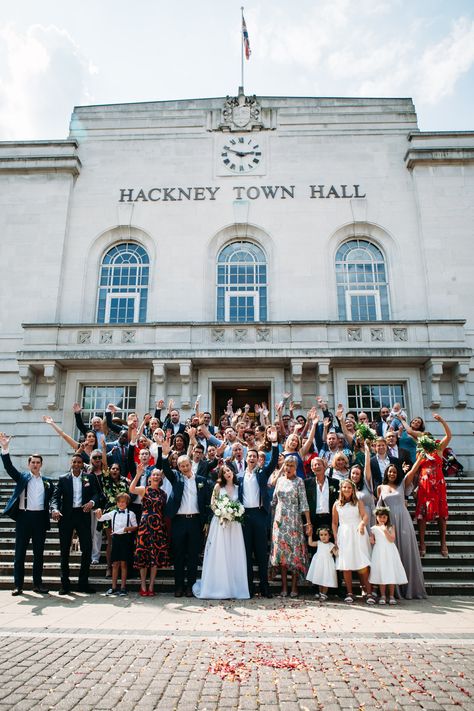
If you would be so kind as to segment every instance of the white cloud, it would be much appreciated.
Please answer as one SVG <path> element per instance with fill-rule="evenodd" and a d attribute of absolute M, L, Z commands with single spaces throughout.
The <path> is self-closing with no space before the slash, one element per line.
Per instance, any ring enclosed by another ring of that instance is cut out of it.
<path fill-rule="evenodd" d="M 296 20 L 289 10 L 273 14 L 270 18 L 254 17 L 258 42 L 255 53 L 262 60 L 277 64 L 298 76 L 305 75 L 314 92 L 332 95 L 339 92 L 345 95 L 364 96 L 414 96 L 420 104 L 436 104 L 453 91 L 457 81 L 474 66 L 474 22 L 465 18 L 454 20 L 440 40 L 436 17 L 416 15 L 416 4 L 408 19 L 400 13 L 405 9 L 399 0 L 360 0 L 356 3 L 348 0 L 320 0 L 317 4 L 300 12 Z"/>
<path fill-rule="evenodd" d="M 438 43 L 426 49 L 421 58 L 419 64 L 420 77 L 418 81 L 420 99 L 430 104 L 435 104 L 453 92 L 456 81 L 466 72 L 470 70 L 474 63 L 474 22 L 461 17 L 454 25 L 450 33 Z"/>
<path fill-rule="evenodd" d="M 67 136 L 70 113 L 74 104 L 91 101 L 87 90 L 87 80 L 96 70 L 67 32 L 55 26 L 33 25 L 25 32 L 18 32 L 12 25 L 0 27 L 0 57 L 3 70 L 0 82 L 0 140 L 44 138 L 61 138 Z"/>

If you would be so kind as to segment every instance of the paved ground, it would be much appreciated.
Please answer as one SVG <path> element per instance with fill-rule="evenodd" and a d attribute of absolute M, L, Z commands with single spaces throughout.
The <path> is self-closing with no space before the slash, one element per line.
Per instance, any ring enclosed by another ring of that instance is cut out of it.
<path fill-rule="evenodd" d="M 49 709 L 87 711 L 158 709 L 179 711 L 225 709 L 360 711 L 410 709 L 474 709 L 474 600 L 470 598 L 432 598 L 428 601 L 404 603 L 394 608 L 368 608 L 358 604 L 351 608 L 337 601 L 320 605 L 312 600 L 258 600 L 220 603 L 175 599 L 167 594 L 144 600 L 133 594 L 127 599 L 107 599 L 101 596 L 42 597 L 29 592 L 23 598 L 12 598 L 8 592 L 0 592 L 0 710 Z"/>

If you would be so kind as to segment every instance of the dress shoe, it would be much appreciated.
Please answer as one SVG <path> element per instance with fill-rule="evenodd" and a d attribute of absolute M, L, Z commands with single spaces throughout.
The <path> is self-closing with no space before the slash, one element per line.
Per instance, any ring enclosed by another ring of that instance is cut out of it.
<path fill-rule="evenodd" d="M 183 592 L 182 589 L 176 589 L 174 593 L 174 597 L 179 598 L 181 598 L 183 596 Z"/>
<path fill-rule="evenodd" d="M 273 595 L 269 588 L 266 589 L 261 592 L 261 596 L 266 598 L 268 599 L 272 599 L 273 597 Z"/>
<path fill-rule="evenodd" d="M 59 595 L 63 596 L 68 595 L 71 593 L 71 589 L 68 587 L 61 587 L 58 592 Z"/>
<path fill-rule="evenodd" d="M 149 593 L 141 588 L 140 587 L 139 594 L 142 597 L 147 597 Z"/>
<path fill-rule="evenodd" d="M 39 585 L 33 587 L 33 592 L 41 594 L 48 594 L 50 590 L 41 585 Z"/>
<path fill-rule="evenodd" d="M 191 588 L 187 588 L 185 592 L 185 596 L 188 598 L 190 598 L 194 597 L 193 593 Z"/>
<path fill-rule="evenodd" d="M 96 592 L 95 588 L 92 587 L 88 585 L 80 585 L 82 586 L 78 586 L 77 590 L 80 592 L 88 594 L 95 594 Z"/>
<path fill-rule="evenodd" d="M 148 597 L 153 597 L 157 594 L 154 591 L 150 590 L 149 590 L 147 594 Z"/>
<path fill-rule="evenodd" d="M 15 588 L 11 593 L 12 596 L 18 596 L 23 594 L 23 590 L 20 588 Z"/>

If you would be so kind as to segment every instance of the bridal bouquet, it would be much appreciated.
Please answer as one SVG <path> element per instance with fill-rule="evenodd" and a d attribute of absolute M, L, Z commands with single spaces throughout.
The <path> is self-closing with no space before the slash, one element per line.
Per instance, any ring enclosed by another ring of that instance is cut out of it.
<path fill-rule="evenodd" d="M 365 423 L 359 423 L 355 428 L 357 437 L 365 441 L 375 441 L 377 437 L 377 433 Z"/>
<path fill-rule="evenodd" d="M 218 517 L 220 525 L 224 526 L 228 523 L 234 521 L 242 524 L 245 511 L 243 505 L 238 501 L 232 501 L 226 496 L 222 496 L 217 501 L 214 513 Z"/>
<path fill-rule="evenodd" d="M 438 450 L 440 446 L 440 442 L 436 440 L 427 434 L 423 434 L 418 438 L 417 443 L 416 451 L 421 454 L 425 457 L 429 459 L 433 458 L 431 455 Z"/>

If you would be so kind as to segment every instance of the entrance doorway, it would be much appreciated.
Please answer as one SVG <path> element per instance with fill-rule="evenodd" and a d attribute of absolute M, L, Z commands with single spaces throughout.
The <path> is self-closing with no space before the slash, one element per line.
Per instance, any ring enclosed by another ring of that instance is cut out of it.
<path fill-rule="evenodd" d="M 249 417 L 255 418 L 254 404 L 265 402 L 270 407 L 270 387 L 263 385 L 254 385 L 234 384 L 225 383 L 213 385 L 213 421 L 217 426 L 220 418 L 226 411 L 228 400 L 232 398 L 234 412 L 241 407 L 242 411 L 247 403 L 250 405 Z"/>

